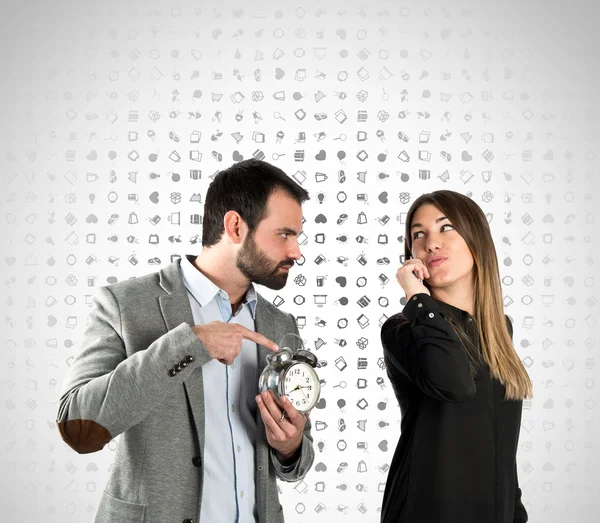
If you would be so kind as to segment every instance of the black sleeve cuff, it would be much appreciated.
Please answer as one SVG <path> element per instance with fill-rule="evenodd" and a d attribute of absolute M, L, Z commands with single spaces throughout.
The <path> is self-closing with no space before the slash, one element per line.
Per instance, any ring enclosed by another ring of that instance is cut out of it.
<path fill-rule="evenodd" d="M 433 298 L 428 293 L 418 293 L 411 297 L 403 309 L 402 314 L 411 322 L 420 317 L 422 317 L 431 313 L 441 312 L 440 308 Z"/>

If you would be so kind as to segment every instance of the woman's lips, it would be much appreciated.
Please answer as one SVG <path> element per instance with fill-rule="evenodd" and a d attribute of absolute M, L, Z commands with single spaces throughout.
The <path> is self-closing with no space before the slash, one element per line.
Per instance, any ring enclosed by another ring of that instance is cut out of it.
<path fill-rule="evenodd" d="M 445 258 L 441 258 L 439 259 L 434 260 L 430 262 L 429 261 L 429 266 L 432 267 L 436 267 L 440 265 L 446 261 L 446 259 Z"/>

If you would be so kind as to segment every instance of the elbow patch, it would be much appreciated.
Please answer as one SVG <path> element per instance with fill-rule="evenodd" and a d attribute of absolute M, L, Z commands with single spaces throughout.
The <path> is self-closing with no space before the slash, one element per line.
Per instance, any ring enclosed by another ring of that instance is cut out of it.
<path fill-rule="evenodd" d="M 108 430 L 92 420 L 75 419 L 64 422 L 57 422 L 58 429 L 63 440 L 72 448 L 80 454 L 92 453 L 100 450 L 112 439 Z"/>

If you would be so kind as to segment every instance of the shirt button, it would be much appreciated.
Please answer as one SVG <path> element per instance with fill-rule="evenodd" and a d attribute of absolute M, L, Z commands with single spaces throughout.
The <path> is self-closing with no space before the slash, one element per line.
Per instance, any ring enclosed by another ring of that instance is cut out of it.
<path fill-rule="evenodd" d="M 241 448 L 240 445 L 237 445 L 237 449 L 238 453 L 241 452 Z"/>
<path fill-rule="evenodd" d="M 428 316 L 431 318 L 435 317 L 434 316 L 434 313 L 430 312 Z"/>
<path fill-rule="evenodd" d="M 417 296 L 415 296 L 414 295 L 413 300 L 417 300 Z"/>
<path fill-rule="evenodd" d="M 235 404 L 232 404 L 231 407 L 231 411 L 234 412 L 236 411 L 236 407 Z"/>
<path fill-rule="evenodd" d="M 242 499 L 244 496 L 244 491 L 241 491 L 240 496 Z"/>
<path fill-rule="evenodd" d="M 419 304 L 416 306 L 421 307 L 424 305 L 422 303 L 417 303 Z"/>

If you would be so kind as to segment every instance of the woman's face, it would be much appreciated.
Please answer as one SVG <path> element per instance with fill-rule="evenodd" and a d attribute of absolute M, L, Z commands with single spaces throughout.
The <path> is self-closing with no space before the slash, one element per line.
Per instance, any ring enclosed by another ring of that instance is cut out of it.
<path fill-rule="evenodd" d="M 454 228 L 451 223 L 437 207 L 431 204 L 423 204 L 414 213 L 411 225 L 412 253 L 413 258 L 419 258 L 425 263 L 429 271 L 430 277 L 425 280 L 429 286 L 433 288 L 466 284 L 472 288 L 472 273 L 474 262 L 472 255 L 464 239 Z"/>

